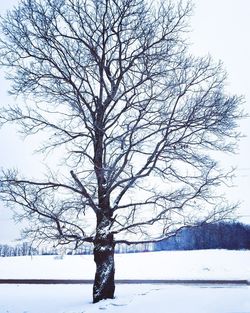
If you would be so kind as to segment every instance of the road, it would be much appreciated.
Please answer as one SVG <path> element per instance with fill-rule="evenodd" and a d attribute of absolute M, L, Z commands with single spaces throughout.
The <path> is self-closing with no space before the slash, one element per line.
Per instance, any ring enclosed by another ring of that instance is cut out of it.
<path fill-rule="evenodd" d="M 163 280 L 158 280 L 160 279 L 154 280 L 142 280 L 134 279 L 136 280 L 121 279 L 116 280 L 116 284 L 178 284 L 201 285 L 250 285 L 250 281 L 246 280 Z M 0 279 L 0 284 L 93 284 L 93 280 L 59 279 Z"/>

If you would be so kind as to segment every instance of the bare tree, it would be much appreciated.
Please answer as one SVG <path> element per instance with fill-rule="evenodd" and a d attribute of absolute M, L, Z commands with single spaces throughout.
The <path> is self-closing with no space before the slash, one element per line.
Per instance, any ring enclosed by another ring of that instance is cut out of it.
<path fill-rule="evenodd" d="M 137 243 L 158 241 L 174 234 L 183 227 L 223 219 L 234 210 L 214 191 L 227 177 L 217 170 L 216 162 L 208 155 L 208 151 L 232 151 L 238 136 L 235 131 L 236 121 L 242 115 L 238 108 L 241 101 L 238 97 L 226 95 L 224 91 L 225 74 L 219 64 L 215 64 L 209 57 L 195 58 L 188 53 L 186 40 L 188 21 L 192 5 L 163 1 L 155 5 L 145 0 L 22 0 L 19 6 L 8 13 L 1 21 L 2 33 L 0 48 L 1 64 L 7 68 L 13 95 L 25 95 L 27 103 L 1 109 L 1 124 L 13 122 L 20 124 L 23 133 L 30 135 L 44 132 L 46 139 L 41 149 L 43 153 L 60 147 L 63 152 L 63 163 L 55 175 L 55 168 L 46 178 L 34 179 L 22 178 L 15 171 L 5 170 L 1 178 L 1 198 L 12 207 L 21 206 L 20 217 L 30 220 L 30 227 L 26 233 L 36 239 L 54 241 L 60 244 L 74 243 L 77 247 L 86 242 L 94 243 L 94 258 L 97 267 L 94 285 L 93 302 L 114 297 L 114 248 L 116 243 Z"/>

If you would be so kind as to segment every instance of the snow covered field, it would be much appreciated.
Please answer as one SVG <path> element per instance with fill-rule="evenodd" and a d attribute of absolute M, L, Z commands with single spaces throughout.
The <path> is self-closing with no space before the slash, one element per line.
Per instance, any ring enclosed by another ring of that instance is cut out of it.
<path fill-rule="evenodd" d="M 201 250 L 197 251 L 171 251 L 125 254 L 119 254 L 115 256 L 116 268 L 116 279 L 230 279 L 245 279 L 250 280 L 250 251 L 209 250 Z M 18 257 L 0 258 L 0 279 L 33 279 L 93 279 L 95 271 L 95 263 L 92 255 L 84 255 L 82 256 L 65 256 L 61 259 L 57 257 L 51 256 Z"/>
<path fill-rule="evenodd" d="M 99 313 L 103 312 L 112 313 L 250 313 L 250 286 L 226 286 L 228 287 L 214 286 L 213 288 L 206 286 L 200 287 L 194 286 L 160 285 L 117 285 L 116 292 L 116 299 L 103 301 L 96 304 L 91 304 L 91 297 L 92 285 L 33 285 L 0 285 L 0 313 Z"/>
<path fill-rule="evenodd" d="M 211 286 L 205 285 L 200 286 L 190 285 L 116 285 L 116 299 L 103 301 L 95 305 L 91 304 L 92 294 L 92 285 L 0 285 L 0 313 L 95 313 L 103 311 L 110 313 L 133 313 L 138 312 L 149 313 L 250 313 L 250 286 L 222 285 L 215 285 Z M 116 278 L 121 279 L 239 279 L 250 280 L 250 251 L 206 250 L 208 251 L 188 251 L 160 252 L 140 254 L 116 255 Z M 0 258 L 0 278 L 50 278 L 93 279 L 94 273 L 94 267 L 93 256 L 66 256 L 61 259 L 50 256 L 40 256 L 36 257 L 26 257 Z"/>

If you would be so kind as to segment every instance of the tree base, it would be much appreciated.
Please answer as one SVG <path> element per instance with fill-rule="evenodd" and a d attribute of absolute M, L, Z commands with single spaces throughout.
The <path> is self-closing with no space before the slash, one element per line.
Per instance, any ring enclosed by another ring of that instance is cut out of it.
<path fill-rule="evenodd" d="M 113 242 L 108 245 L 106 241 L 106 245 L 99 244 L 95 243 L 94 252 L 94 258 L 96 265 L 96 271 L 94 284 L 93 289 L 93 303 L 97 303 L 101 300 L 110 299 L 114 299 L 115 285 L 114 276 L 115 272 L 114 259 L 114 246 Z"/>

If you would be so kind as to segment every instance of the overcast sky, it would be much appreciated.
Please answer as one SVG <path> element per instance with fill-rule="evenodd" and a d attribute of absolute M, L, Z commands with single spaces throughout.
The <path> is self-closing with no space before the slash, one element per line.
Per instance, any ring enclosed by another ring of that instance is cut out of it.
<path fill-rule="evenodd" d="M 246 112 L 250 113 L 250 90 L 249 86 L 250 60 L 250 0 L 192 0 L 195 6 L 193 15 L 191 22 L 192 33 L 190 33 L 190 40 L 193 44 L 191 48 L 194 55 L 205 55 L 209 53 L 215 60 L 222 60 L 226 69 L 228 74 L 227 89 L 230 93 L 235 94 L 244 95 L 245 99 L 244 107 Z M 248 194 L 250 186 L 250 125 L 249 120 L 245 119 L 240 124 L 240 131 L 248 137 L 241 140 L 239 144 L 239 150 L 237 155 L 232 156 L 226 155 L 220 163 L 224 168 L 237 167 L 236 176 L 234 183 L 235 187 L 231 188 L 227 193 L 228 197 L 231 201 L 242 201 L 241 207 L 238 213 L 242 222 L 250 223 L 250 202 Z M 36 172 L 42 159 L 31 153 L 35 145 L 35 141 L 21 141 L 14 128 L 5 128 L 0 131 L 0 167 L 16 167 L 29 176 Z M 0 204 L 0 243 L 8 243 L 19 235 L 19 227 L 13 223 L 10 219 L 11 214 Z M 0 105 L 4 105 L 13 101 L 7 96 L 8 84 L 4 79 L 3 72 L 0 72 L 0 97 L 1 101 Z M 0 11 L 2 15 L 6 9 L 10 8 L 18 2 L 17 0 L 9 0 L 0 2 Z"/>

